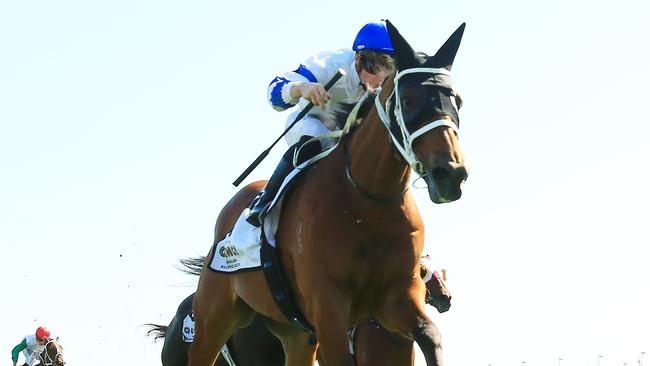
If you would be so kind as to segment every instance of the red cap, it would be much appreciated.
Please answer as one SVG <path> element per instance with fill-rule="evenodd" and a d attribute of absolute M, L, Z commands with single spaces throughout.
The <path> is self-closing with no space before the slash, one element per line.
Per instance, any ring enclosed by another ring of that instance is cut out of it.
<path fill-rule="evenodd" d="M 35 334 L 38 339 L 42 340 L 46 339 L 50 337 L 50 332 L 46 327 L 40 326 L 42 327 L 38 327 L 35 333 Z"/>

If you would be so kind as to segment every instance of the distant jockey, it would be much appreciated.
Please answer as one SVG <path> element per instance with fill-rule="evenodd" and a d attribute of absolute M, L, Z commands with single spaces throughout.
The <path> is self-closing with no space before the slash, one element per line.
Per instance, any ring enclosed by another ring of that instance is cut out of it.
<path fill-rule="evenodd" d="M 39 362 L 39 354 L 45 350 L 45 345 L 50 337 L 50 331 L 45 327 L 37 327 L 35 334 L 25 336 L 21 342 L 12 349 L 12 356 L 13 366 L 17 366 L 17 364 L 19 354 L 22 350 L 25 357 L 25 365 L 32 366 Z"/>

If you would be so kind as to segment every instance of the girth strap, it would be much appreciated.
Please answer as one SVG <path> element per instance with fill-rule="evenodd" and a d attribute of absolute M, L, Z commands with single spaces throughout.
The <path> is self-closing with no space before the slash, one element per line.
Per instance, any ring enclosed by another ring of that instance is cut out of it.
<path fill-rule="evenodd" d="M 306 320 L 295 301 L 290 289 L 289 285 L 278 257 L 277 250 L 267 242 L 265 234 L 261 233 L 262 241 L 260 250 L 260 254 L 262 269 L 273 298 L 283 314 L 293 325 L 311 334 L 313 339 L 315 339 L 314 330 L 313 326 Z"/>

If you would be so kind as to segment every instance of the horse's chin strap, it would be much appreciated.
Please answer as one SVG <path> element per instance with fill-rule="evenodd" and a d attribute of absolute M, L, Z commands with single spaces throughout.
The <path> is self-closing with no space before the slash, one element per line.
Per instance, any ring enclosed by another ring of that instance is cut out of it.
<path fill-rule="evenodd" d="M 382 105 L 379 97 L 375 98 L 376 109 L 385 127 L 387 128 L 393 144 L 410 166 L 421 176 L 427 175 L 422 164 L 413 151 L 413 143 L 417 138 L 430 131 L 438 127 L 445 126 L 450 128 L 458 134 L 458 127 L 454 122 L 447 119 L 439 119 L 428 123 L 411 134 L 407 128 L 403 117 L 398 88 L 398 81 L 404 75 L 414 73 L 426 73 L 450 75 L 449 70 L 442 68 L 410 68 L 397 73 L 394 79 L 394 87 L 392 93 L 387 97 L 385 109 Z M 391 120 L 388 115 L 391 101 L 394 95 L 396 102 L 394 115 L 403 137 L 403 141 L 399 141 L 391 131 Z"/>

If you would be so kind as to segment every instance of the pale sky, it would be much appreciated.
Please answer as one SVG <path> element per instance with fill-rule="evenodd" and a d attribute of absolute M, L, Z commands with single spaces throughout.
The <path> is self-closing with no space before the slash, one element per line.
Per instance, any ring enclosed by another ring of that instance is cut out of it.
<path fill-rule="evenodd" d="M 220 208 L 238 190 L 230 184 L 283 130 L 286 114 L 274 112 L 266 102 L 266 87 L 276 73 L 294 69 L 313 52 L 350 46 L 358 29 L 368 21 L 388 17 L 415 49 L 433 54 L 458 25 L 468 23 L 453 71 L 453 80 L 464 96 L 460 136 L 471 170 L 461 201 L 435 206 L 421 189 L 415 195 L 427 227 L 426 249 L 440 269 L 447 268 L 453 299 L 449 313 L 431 315 L 443 334 L 443 353 L 446 365 L 539 366 L 547 365 L 578 366 L 599 366 L 635 366 L 642 351 L 650 352 L 649 235 L 650 179 L 646 159 L 650 157 L 649 64 L 650 7 L 646 1 L 422 1 L 329 1 L 316 4 L 262 1 L 221 3 L 214 1 L 0 1 L 0 258 L 2 262 L 0 347 L 8 365 L 11 348 L 42 324 L 61 337 L 69 365 L 159 364 L 161 344 L 144 337 L 143 322 L 168 323 L 181 300 L 194 291 L 195 281 L 174 268 L 179 258 L 206 254 L 212 242 L 212 230 Z M 283 141 L 245 182 L 268 177 L 286 147 Z"/>

